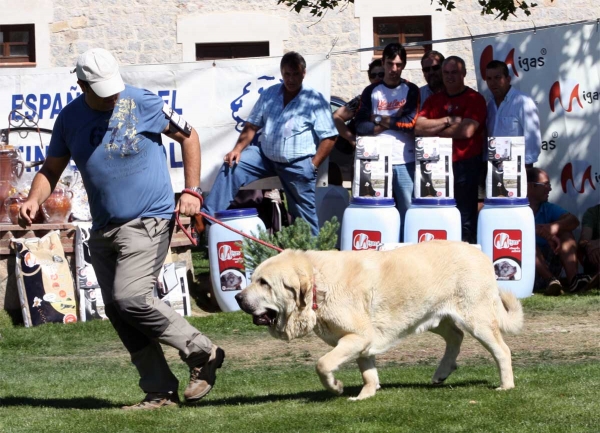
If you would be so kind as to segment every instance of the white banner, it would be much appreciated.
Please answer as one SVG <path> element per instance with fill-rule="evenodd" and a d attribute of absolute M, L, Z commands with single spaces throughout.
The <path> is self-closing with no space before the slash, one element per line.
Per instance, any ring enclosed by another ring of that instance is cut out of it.
<path fill-rule="evenodd" d="M 541 125 L 542 151 L 536 166 L 548 172 L 552 185 L 550 201 L 561 206 L 580 218 L 587 208 L 600 202 L 600 34 L 597 30 L 597 23 L 568 25 L 522 33 L 517 33 L 473 40 L 472 47 L 479 90 L 489 101 L 491 94 L 485 82 L 485 68 L 488 62 L 494 59 L 507 63 L 511 77 L 511 84 L 533 98 L 538 107 Z"/>
<path fill-rule="evenodd" d="M 204 190 L 209 190 L 223 161 L 223 156 L 233 148 L 245 121 L 263 89 L 281 81 L 281 75 L 279 70 L 280 56 L 267 58 L 240 59 L 157 65 L 122 66 L 121 71 L 124 81 L 129 84 L 147 89 L 157 94 L 196 129 L 200 137 L 202 153 L 202 175 L 201 184 Z M 74 68 L 30 69 L 9 69 L 0 69 L 0 129 L 8 128 L 8 114 L 15 109 L 27 116 L 36 115 L 40 127 L 51 129 L 60 110 L 80 93 L 75 75 L 69 72 Z M 330 61 L 323 56 L 306 56 L 307 72 L 304 84 L 317 90 L 328 100 L 330 96 Z M 163 140 L 166 151 L 174 190 L 179 191 L 184 187 L 183 170 L 180 145 L 164 135 Z M 38 134 L 30 134 L 26 137 L 10 133 L 10 144 L 22 146 L 24 159 L 28 161 L 39 161 L 45 157 L 45 149 L 40 149 Z M 14 115 L 11 121 L 12 125 L 26 124 L 22 116 Z M 43 133 L 43 148 L 49 144 L 50 136 Z"/>

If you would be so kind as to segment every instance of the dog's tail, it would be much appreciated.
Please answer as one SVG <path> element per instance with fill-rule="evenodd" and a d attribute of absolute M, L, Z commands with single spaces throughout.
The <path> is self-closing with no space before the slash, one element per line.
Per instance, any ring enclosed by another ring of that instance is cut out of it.
<path fill-rule="evenodd" d="M 524 317 L 521 303 L 515 296 L 513 293 L 499 289 L 502 306 L 498 306 L 500 310 L 498 316 L 499 326 L 502 331 L 508 334 L 516 334 L 520 332 L 523 326 Z"/>

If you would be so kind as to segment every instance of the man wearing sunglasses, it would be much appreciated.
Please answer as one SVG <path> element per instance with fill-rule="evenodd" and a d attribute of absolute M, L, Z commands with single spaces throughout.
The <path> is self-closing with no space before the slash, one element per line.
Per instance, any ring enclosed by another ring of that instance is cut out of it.
<path fill-rule="evenodd" d="M 358 95 L 333 113 L 333 117 L 335 125 L 339 133 L 338 142 L 336 142 L 336 146 L 340 145 L 340 140 L 345 140 L 354 148 L 356 145 L 355 124 L 354 120 L 360 103 L 360 99 L 361 95 Z M 369 82 L 372 84 L 381 82 L 384 78 L 384 68 L 380 59 L 375 59 L 369 64 L 368 71 Z"/>
<path fill-rule="evenodd" d="M 591 280 L 589 276 L 582 274 L 578 274 L 577 244 L 572 232 L 580 226 L 578 218 L 561 207 L 548 201 L 549 194 L 552 189 L 548 175 L 544 170 L 537 168 L 528 168 L 526 172 L 528 185 L 527 196 L 535 218 L 536 246 L 536 276 L 534 286 L 534 291 L 543 291 L 544 295 L 551 296 L 559 296 L 565 291 L 558 278 L 564 268 L 568 287 L 566 291 L 573 293 L 583 290 Z"/>
<path fill-rule="evenodd" d="M 428 98 L 432 95 L 440 92 L 444 90 L 443 78 L 442 75 L 442 64 L 445 58 L 439 51 L 430 50 L 424 54 L 421 60 L 423 75 L 427 83 L 427 84 L 419 88 L 420 92 L 421 104 L 422 106 Z"/>

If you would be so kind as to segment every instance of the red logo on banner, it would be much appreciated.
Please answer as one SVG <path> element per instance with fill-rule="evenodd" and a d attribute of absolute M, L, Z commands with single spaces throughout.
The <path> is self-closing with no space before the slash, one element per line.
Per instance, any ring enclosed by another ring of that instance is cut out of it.
<path fill-rule="evenodd" d="M 438 240 L 447 240 L 447 232 L 444 230 L 418 230 L 418 243 L 430 241 L 435 239 Z"/>
<path fill-rule="evenodd" d="M 563 193 L 567 193 L 567 184 L 569 180 L 574 190 L 579 193 L 585 193 L 585 184 L 587 180 L 592 189 L 596 189 L 592 179 L 591 171 L 592 167 L 588 166 L 583 175 L 581 181 L 580 188 L 577 188 L 573 178 L 573 168 L 572 163 L 568 162 L 564 167 L 561 173 L 561 184 Z"/>
<path fill-rule="evenodd" d="M 521 230 L 494 230 L 494 250 L 509 250 L 518 249 L 520 253 L 521 243 Z M 511 234 L 513 235 L 511 238 Z"/>
<path fill-rule="evenodd" d="M 486 76 L 486 69 L 487 65 L 490 61 L 494 60 L 494 54 L 492 45 L 487 45 L 484 49 L 481 54 L 480 59 L 480 70 L 481 76 L 484 80 Z M 518 77 L 519 75 L 516 69 L 514 61 L 514 53 L 515 49 L 513 47 L 507 55 L 504 61 L 508 66 L 510 66 L 515 77 Z"/>
<path fill-rule="evenodd" d="M 552 112 L 556 111 L 555 110 L 555 104 L 557 99 L 563 109 L 567 112 L 571 112 L 573 107 L 573 100 L 576 100 L 580 108 L 584 108 L 579 97 L 579 84 L 576 84 L 573 88 L 569 97 L 568 103 L 568 107 L 565 109 L 562 99 L 561 94 L 561 88 L 560 84 L 557 80 L 551 87 L 549 93 L 549 105 Z"/>
<path fill-rule="evenodd" d="M 238 269 L 243 272 L 245 272 L 243 260 L 244 258 L 241 249 L 241 245 L 239 241 L 229 241 L 227 242 L 223 242 L 217 243 L 219 272 L 223 272 L 224 270 L 233 268 Z"/>
<path fill-rule="evenodd" d="M 353 239 L 352 250 L 363 250 L 376 249 L 381 243 L 381 232 L 377 231 L 369 231 L 355 230 L 353 233 Z"/>

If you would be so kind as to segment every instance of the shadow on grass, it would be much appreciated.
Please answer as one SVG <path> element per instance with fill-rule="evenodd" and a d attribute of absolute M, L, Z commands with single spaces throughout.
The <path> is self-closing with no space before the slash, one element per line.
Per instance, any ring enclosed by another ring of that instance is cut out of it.
<path fill-rule="evenodd" d="M 273 394 L 256 396 L 237 396 L 219 399 L 213 399 L 196 403 L 181 403 L 184 407 L 207 406 L 231 406 L 277 402 L 289 400 L 303 400 L 310 403 L 315 402 L 323 402 L 343 398 L 356 397 L 360 392 L 363 386 L 351 386 L 344 388 L 344 393 L 339 396 L 325 390 L 315 391 L 309 391 L 294 393 Z M 491 390 L 495 388 L 490 382 L 483 380 L 472 380 L 468 381 L 455 382 L 450 385 L 436 385 L 420 383 L 387 383 L 382 385 L 382 389 L 377 392 L 383 392 L 387 389 L 412 389 L 435 390 L 442 388 L 465 388 L 484 385 Z"/>
<path fill-rule="evenodd" d="M 60 409 L 105 409 L 118 408 L 122 406 L 122 404 L 118 404 L 105 400 L 92 397 L 62 398 L 45 398 L 23 397 L 8 397 L 6 398 L 0 398 L 0 407 L 17 406 L 42 407 L 48 407 Z"/>
<path fill-rule="evenodd" d="M 298 400 L 310 403 L 317 402 L 324 402 L 341 398 L 347 399 L 358 395 L 363 386 L 353 386 L 344 388 L 344 394 L 337 396 L 325 390 L 303 392 L 284 394 L 273 394 L 257 396 L 235 396 L 226 398 L 206 400 L 196 403 L 182 403 L 181 407 L 200 407 L 211 406 L 215 407 L 226 406 L 251 405 L 263 403 Z M 65 398 L 6 397 L 8 398 L 0 398 L 0 407 L 15 407 L 20 406 L 53 408 L 58 409 L 112 409 L 121 407 L 126 403 L 115 403 L 105 400 L 92 397 Z M 388 389 L 414 389 L 433 390 L 451 386 L 447 385 L 435 385 L 420 383 L 387 383 L 382 386 L 380 393 Z M 492 390 L 494 387 L 487 381 L 477 380 L 452 383 L 451 387 L 454 389 L 485 385 Z"/>

